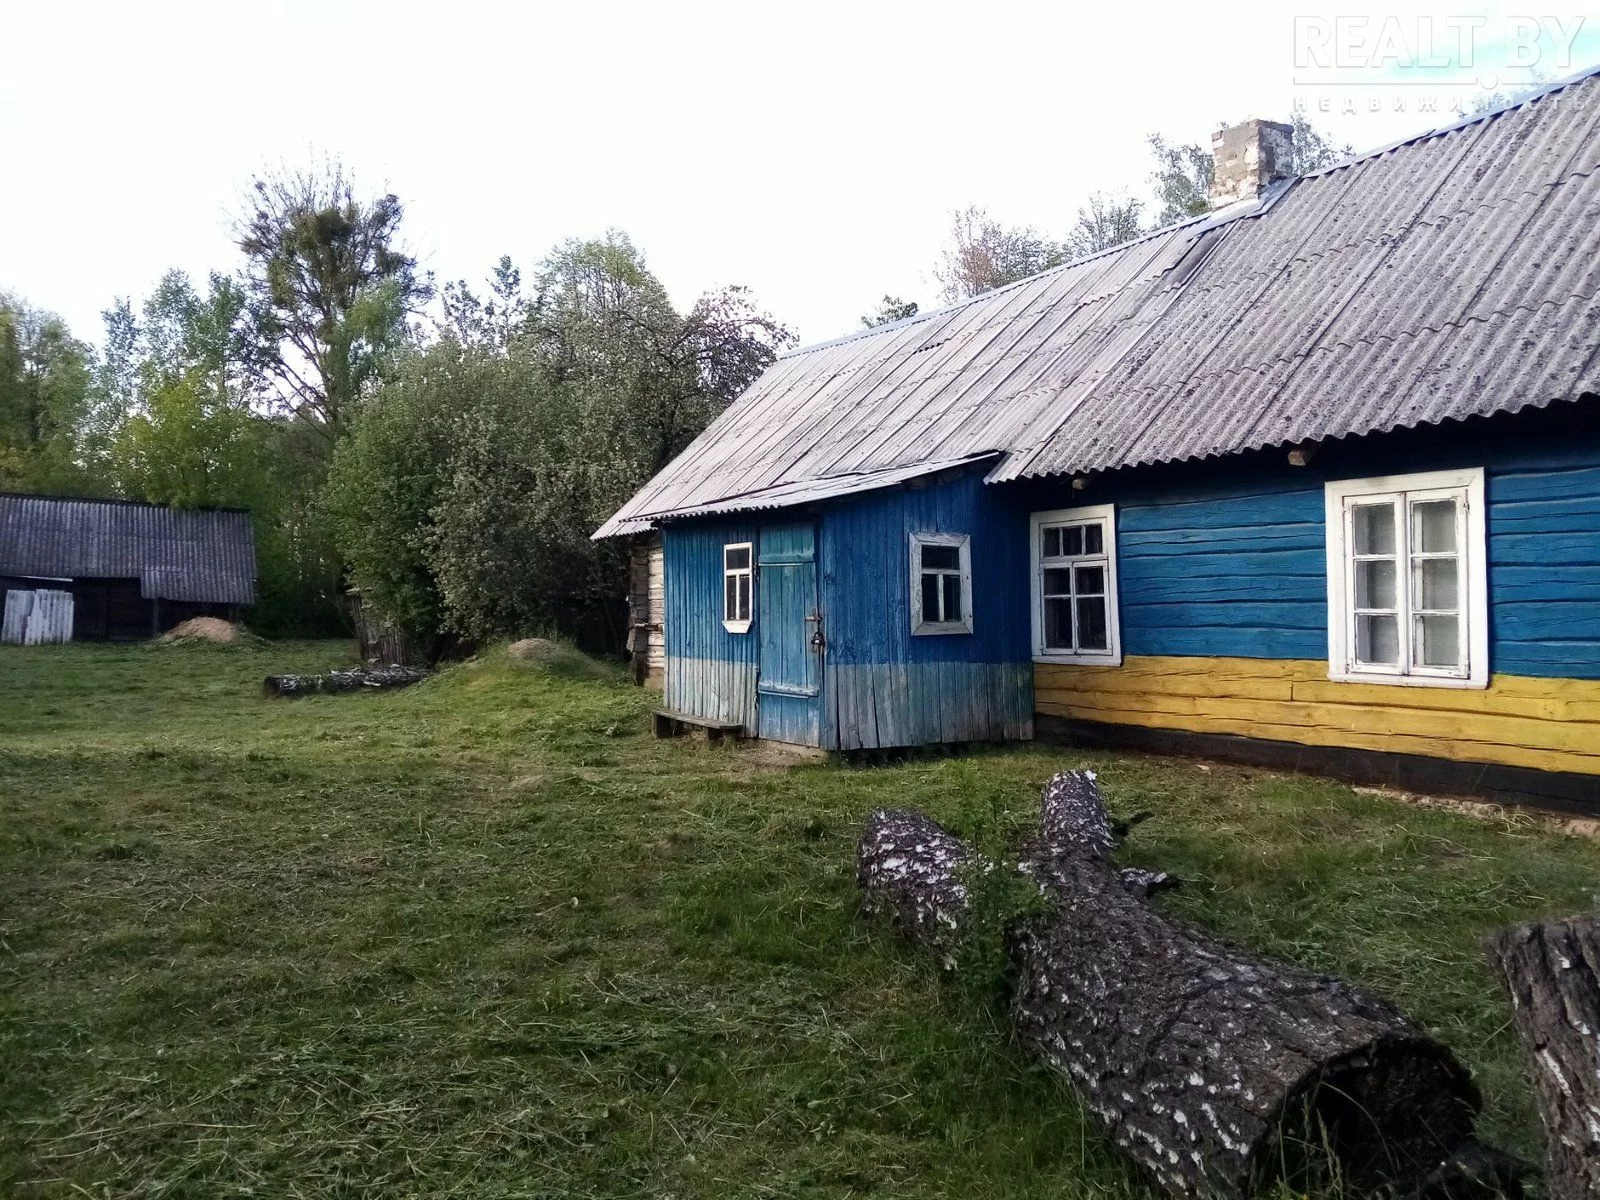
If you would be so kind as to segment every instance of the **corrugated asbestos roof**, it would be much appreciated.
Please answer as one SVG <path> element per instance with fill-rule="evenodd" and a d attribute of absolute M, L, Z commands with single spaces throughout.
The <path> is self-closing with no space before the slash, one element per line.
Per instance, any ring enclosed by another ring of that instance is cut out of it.
<path fill-rule="evenodd" d="M 139 503 L 0 494 L 0 575 L 53 578 L 139 578 L 143 598 L 244 605 L 253 604 L 256 567 L 252 524 L 248 513 L 236 510 L 181 510 Z"/>
<path fill-rule="evenodd" d="M 738 499 L 803 485 L 806 500 L 825 498 L 834 484 L 871 473 L 917 472 L 986 453 L 1002 455 L 989 481 L 1184 460 L 1540 406 L 1600 391 L 1600 72 L 1589 72 L 1512 106 L 1298 179 L 1256 201 L 1173 227 L 942 310 L 789 353 L 596 533 L 597 538 L 641 529 L 667 517 L 750 507 Z"/>

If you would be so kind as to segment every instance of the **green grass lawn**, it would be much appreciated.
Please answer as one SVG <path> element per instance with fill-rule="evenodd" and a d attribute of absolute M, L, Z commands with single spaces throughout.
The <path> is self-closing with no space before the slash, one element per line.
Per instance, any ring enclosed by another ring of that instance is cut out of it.
<path fill-rule="evenodd" d="M 1327 782 L 1188 762 L 1021 747 L 865 770 L 647 735 L 650 695 L 616 680 L 513 665 L 494 652 L 406 692 L 272 702 L 259 697 L 263 674 L 339 664 L 343 645 L 288 643 L 265 648 L 0 648 L 0 1195 L 185 1196 L 1123 1196 L 1143 1189 L 1080 1116 L 1067 1086 L 1028 1063 L 978 989 L 955 986 L 920 955 L 858 919 L 852 874 L 853 841 L 864 813 L 880 804 L 920 804 L 963 833 L 991 837 L 1031 820 L 1040 784 L 1058 768 L 1093 765 L 1115 810 L 1154 809 L 1124 857 L 1178 872 L 1189 886 L 1160 900 L 1166 910 L 1265 952 L 1359 980 L 1400 1003 L 1475 1066 L 1488 1097 L 1487 1133 L 1525 1153 L 1537 1153 L 1537 1125 L 1508 1016 L 1478 949 L 1484 932 L 1517 918 L 1586 908 L 1600 875 L 1600 845 L 1549 833 L 1530 820 L 1487 822 L 1405 806 Z"/>

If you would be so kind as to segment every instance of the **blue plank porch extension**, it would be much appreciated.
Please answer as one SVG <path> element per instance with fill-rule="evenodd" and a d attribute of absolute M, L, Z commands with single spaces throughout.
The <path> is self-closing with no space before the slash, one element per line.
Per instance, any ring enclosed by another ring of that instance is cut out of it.
<path fill-rule="evenodd" d="M 1301 177 L 1289 174 L 1257 121 L 1229 135 L 1255 144 L 1258 178 L 1238 201 L 1240 179 L 1220 180 L 1215 211 L 951 306 L 785 354 L 694 442 L 599 529 L 597 538 L 660 531 L 666 550 L 667 705 L 755 733 L 840 750 L 1049 735 L 1238 756 L 1455 790 L 1557 795 L 1600 809 L 1600 71 L 1589 71 L 1511 105 Z M 751 613 L 724 610 L 751 587 Z"/>
<path fill-rule="evenodd" d="M 667 709 L 737 723 L 764 738 L 844 751 L 973 741 L 1025 739 L 1032 736 L 1032 688 L 1025 599 L 1026 536 L 1012 507 L 983 486 L 979 468 L 822 504 L 801 523 L 789 512 L 766 514 L 772 521 L 715 519 L 669 524 L 663 531 L 666 568 Z M 910 540 L 913 533 L 971 536 L 973 633 L 914 636 L 910 622 Z M 730 632 L 723 621 L 723 547 L 748 542 L 758 545 L 754 619 L 748 632 Z"/>

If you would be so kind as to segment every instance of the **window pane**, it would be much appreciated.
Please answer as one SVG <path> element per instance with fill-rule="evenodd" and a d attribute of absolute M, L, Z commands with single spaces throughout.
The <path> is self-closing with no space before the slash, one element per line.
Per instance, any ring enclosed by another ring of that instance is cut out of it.
<path fill-rule="evenodd" d="M 1352 506 L 1351 515 L 1354 554 L 1395 554 L 1395 525 L 1393 504 L 1386 502 L 1381 504 L 1365 504 Z"/>
<path fill-rule="evenodd" d="M 961 598 L 960 575 L 950 574 L 941 576 L 943 583 L 944 605 L 944 621 L 963 621 Z"/>
<path fill-rule="evenodd" d="M 1456 549 L 1456 513 L 1457 505 L 1455 500 L 1438 500 L 1416 503 L 1411 507 L 1412 525 L 1412 551 L 1416 553 L 1454 553 Z"/>
<path fill-rule="evenodd" d="M 1414 655 L 1416 662 L 1421 666 L 1455 668 L 1460 665 L 1458 617 L 1453 615 L 1426 615 L 1416 617 L 1416 633 Z"/>
<path fill-rule="evenodd" d="M 1104 552 L 1103 543 L 1103 528 L 1101 524 L 1097 523 L 1083 527 L 1084 553 L 1089 554 L 1100 554 Z"/>
<path fill-rule="evenodd" d="M 1046 527 L 1041 530 L 1042 540 L 1041 551 L 1042 557 L 1056 557 L 1060 556 L 1061 538 L 1061 529 L 1057 527 Z"/>
<path fill-rule="evenodd" d="M 1066 595 L 1071 593 L 1070 570 L 1062 568 L 1044 570 L 1044 578 L 1043 591 L 1045 595 Z"/>
<path fill-rule="evenodd" d="M 750 565 L 750 548 L 746 546 L 725 548 L 725 569 L 747 569 Z"/>
<path fill-rule="evenodd" d="M 1071 599 L 1053 598 L 1044 601 L 1044 643 L 1046 648 L 1057 649 L 1073 649 L 1071 628 Z"/>
<path fill-rule="evenodd" d="M 959 548 L 955 546 L 948 546 L 923 544 L 921 548 L 921 565 L 924 570 L 959 570 L 960 561 Z"/>
<path fill-rule="evenodd" d="M 1458 607 L 1458 558 L 1423 559 L 1415 561 L 1413 580 L 1414 595 L 1413 608 L 1425 610 L 1457 611 Z"/>
<path fill-rule="evenodd" d="M 1103 594 L 1105 590 L 1104 583 L 1105 568 L 1098 566 L 1081 566 L 1074 569 L 1075 592 L 1080 595 L 1091 594 Z"/>
<path fill-rule="evenodd" d="M 937 622 L 941 620 L 940 609 L 940 576 L 933 574 L 922 574 L 921 580 L 922 618 L 923 622 Z"/>
<path fill-rule="evenodd" d="M 1083 650 L 1103 650 L 1108 647 L 1107 638 L 1105 600 L 1102 596 L 1077 599 L 1077 619 L 1078 649 Z"/>
<path fill-rule="evenodd" d="M 1371 665 L 1398 665 L 1399 653 L 1397 616 L 1390 614 L 1378 615 L 1362 615 L 1356 617 L 1357 663 Z"/>
<path fill-rule="evenodd" d="M 751 576 L 747 574 L 741 574 L 736 577 L 738 586 L 738 620 L 748 620 L 751 616 Z"/>
<path fill-rule="evenodd" d="M 1077 556 L 1083 554 L 1083 526 L 1074 526 L 1061 529 L 1062 540 L 1061 551 L 1064 556 Z"/>
<path fill-rule="evenodd" d="M 1355 562 L 1356 605 L 1357 609 L 1393 609 L 1396 605 L 1396 563 L 1392 560 L 1370 560 Z"/>
<path fill-rule="evenodd" d="M 725 575 L 724 619 L 729 620 L 741 619 L 737 617 L 737 575 Z"/>

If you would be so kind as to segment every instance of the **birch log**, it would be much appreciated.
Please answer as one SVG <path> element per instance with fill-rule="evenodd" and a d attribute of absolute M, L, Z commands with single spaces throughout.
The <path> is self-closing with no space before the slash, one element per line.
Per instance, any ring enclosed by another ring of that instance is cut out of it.
<path fill-rule="evenodd" d="M 1479 1097 L 1468 1073 L 1451 1052 L 1385 1002 L 1331 977 L 1273 964 L 1168 921 L 1145 903 L 1147 877 L 1124 878 L 1112 863 L 1113 829 L 1091 773 L 1065 773 L 1045 786 L 1039 836 L 1023 849 L 1017 868 L 1031 876 L 1051 902 L 1049 915 L 1023 921 L 1007 939 L 1018 977 L 1013 1016 L 1022 1042 L 1070 1078 L 1116 1142 L 1174 1196 L 1242 1196 L 1263 1181 L 1290 1172 L 1307 1146 L 1318 1146 L 1335 1160 L 1345 1182 L 1362 1191 L 1466 1197 L 1519 1193 L 1516 1165 L 1472 1140 Z M 959 935 L 974 871 L 996 869 L 922 813 L 900 810 L 873 813 L 859 845 L 857 871 L 867 910 L 887 913 L 901 933 L 948 953 Z"/>
<path fill-rule="evenodd" d="M 1514 1004 L 1516 1028 L 1530 1054 L 1541 1114 L 1547 1136 L 1547 1185 L 1552 1200 L 1600 1200 L 1600 922 L 1590 918 L 1574 918 L 1516 926 L 1496 934 L 1490 944 L 1491 959 Z"/>

